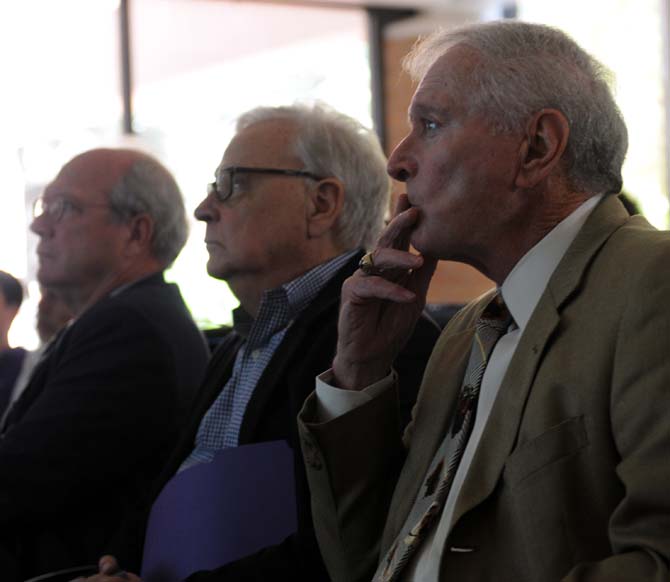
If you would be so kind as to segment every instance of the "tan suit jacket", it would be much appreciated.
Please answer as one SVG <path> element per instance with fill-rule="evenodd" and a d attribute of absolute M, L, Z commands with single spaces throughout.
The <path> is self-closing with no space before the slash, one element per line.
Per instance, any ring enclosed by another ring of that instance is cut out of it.
<path fill-rule="evenodd" d="M 669 581 L 670 573 L 670 235 L 654 230 L 642 217 L 629 218 L 616 197 L 606 197 L 593 212 L 556 269 L 518 344 L 458 500 L 440 568 L 440 580 L 513 582 L 590 581 Z M 405 461 L 399 471 L 402 446 L 394 430 L 394 407 L 392 390 L 330 423 L 316 424 L 314 396 L 307 400 L 300 419 L 318 538 L 333 581 L 346 582 L 369 579 L 381 552 L 388 548 L 402 526 L 450 420 L 466 364 L 476 320 L 488 298 L 465 307 L 443 333 L 431 357 L 410 426 L 404 436 Z"/>

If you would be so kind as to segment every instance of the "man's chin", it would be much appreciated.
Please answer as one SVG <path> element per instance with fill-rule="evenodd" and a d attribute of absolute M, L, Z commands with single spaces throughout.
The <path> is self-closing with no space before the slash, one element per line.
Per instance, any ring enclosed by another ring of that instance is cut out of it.
<path fill-rule="evenodd" d="M 207 272 L 209 276 L 215 279 L 220 280 L 226 280 L 228 276 L 228 269 L 223 265 L 215 264 L 210 260 L 207 264 Z"/>
<path fill-rule="evenodd" d="M 432 256 L 432 252 L 431 245 L 427 243 L 421 235 L 421 233 L 414 230 L 410 238 L 410 246 L 422 255 L 427 256 Z"/>
<path fill-rule="evenodd" d="M 427 258 L 438 260 L 445 260 L 445 254 L 444 249 L 438 248 L 435 244 L 431 244 L 431 241 L 428 241 L 423 238 L 420 233 L 415 232 L 410 239 L 411 247 L 423 256 Z"/>
<path fill-rule="evenodd" d="M 39 267 L 36 274 L 36 278 L 39 284 L 44 287 L 51 287 L 58 283 L 58 279 L 51 273 L 46 269 L 42 267 Z"/>

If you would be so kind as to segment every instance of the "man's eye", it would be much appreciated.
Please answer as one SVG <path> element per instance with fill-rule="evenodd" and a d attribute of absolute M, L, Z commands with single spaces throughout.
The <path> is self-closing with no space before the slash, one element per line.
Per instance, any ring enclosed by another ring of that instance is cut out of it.
<path fill-rule="evenodd" d="M 242 176 L 235 176 L 232 182 L 232 192 L 238 192 L 242 191 L 246 188 L 247 180 Z"/>
<path fill-rule="evenodd" d="M 78 208 L 71 202 L 65 199 L 64 198 L 61 202 L 62 206 L 62 213 L 65 214 L 70 214 Z"/>
<path fill-rule="evenodd" d="M 423 119 L 422 122 L 424 130 L 428 132 L 436 131 L 439 127 L 439 123 L 435 121 L 428 119 Z"/>
<path fill-rule="evenodd" d="M 60 212 L 59 208 L 60 204 L 55 202 L 42 202 L 41 211 L 37 210 L 38 214 L 44 214 L 50 216 L 54 216 Z"/>

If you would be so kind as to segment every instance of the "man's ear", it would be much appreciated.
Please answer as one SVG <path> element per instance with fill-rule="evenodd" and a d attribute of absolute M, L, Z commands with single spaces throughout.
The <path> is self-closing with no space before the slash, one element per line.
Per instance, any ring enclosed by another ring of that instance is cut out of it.
<path fill-rule="evenodd" d="M 341 213 L 344 201 L 344 186 L 341 181 L 336 178 L 331 177 L 320 180 L 314 188 L 308 188 L 308 202 L 306 206 L 306 218 L 307 234 L 309 238 L 317 238 L 331 231 Z"/>
<path fill-rule="evenodd" d="M 532 188 L 549 176 L 559 165 L 567 144 L 570 130 L 568 121 L 563 113 L 555 109 L 542 109 L 531 117 L 526 127 L 526 136 L 522 142 L 519 152 L 519 167 L 515 182 L 518 187 L 525 188 Z"/>
<path fill-rule="evenodd" d="M 127 249 L 129 255 L 136 256 L 145 252 L 151 245 L 154 229 L 153 221 L 149 215 L 145 214 L 139 214 L 131 218 L 127 226 L 129 235 Z"/>

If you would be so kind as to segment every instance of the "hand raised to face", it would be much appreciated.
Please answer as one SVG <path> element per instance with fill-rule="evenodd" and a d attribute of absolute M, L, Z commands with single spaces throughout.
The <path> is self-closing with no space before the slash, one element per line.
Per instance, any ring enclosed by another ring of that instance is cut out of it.
<path fill-rule="evenodd" d="M 381 236 L 377 246 L 367 257 L 370 265 L 360 269 L 343 284 L 339 322 L 337 351 L 333 363 L 334 378 L 338 387 L 345 389 L 362 389 L 387 375 L 396 356 L 409 337 L 424 307 L 429 283 L 436 267 L 437 260 L 409 252 L 409 240 L 411 232 L 419 218 L 419 212 L 410 206 L 406 195 L 400 195 L 393 218 Z"/>

